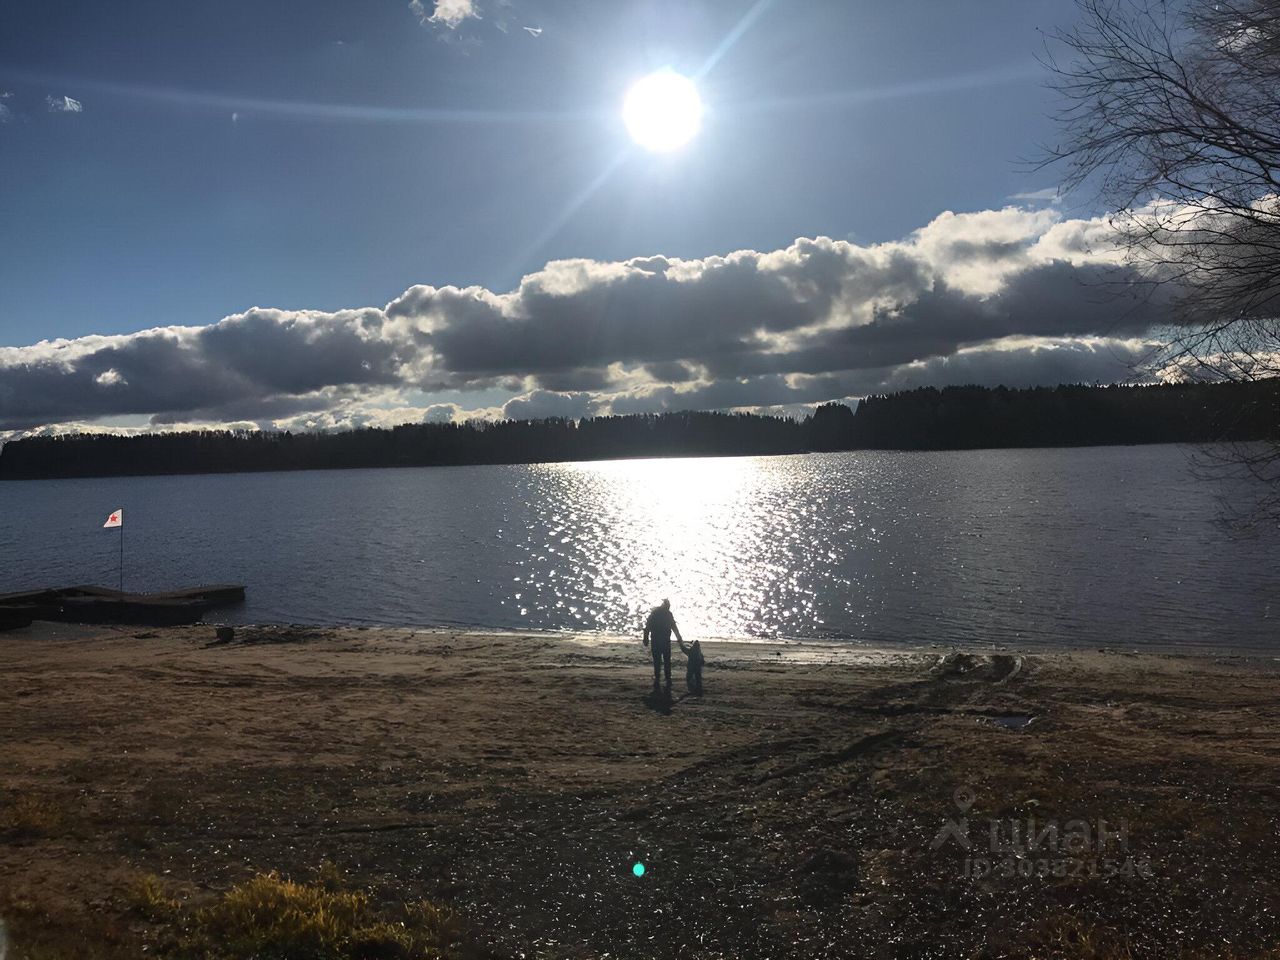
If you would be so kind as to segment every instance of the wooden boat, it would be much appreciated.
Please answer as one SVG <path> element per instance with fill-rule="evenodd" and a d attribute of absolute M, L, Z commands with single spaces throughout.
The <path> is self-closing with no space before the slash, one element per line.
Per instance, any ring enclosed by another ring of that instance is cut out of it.
<path fill-rule="evenodd" d="M 15 606 L 13 607 L 0 607 L 0 631 L 11 630 L 29 626 L 33 619 L 30 607 Z"/>
<path fill-rule="evenodd" d="M 241 585 L 215 585 L 149 594 L 132 594 L 93 585 L 83 585 L 59 589 L 0 595 L 0 624 L 10 622 L 24 626 L 33 619 L 80 623 L 105 623 L 157 626 L 191 624 L 199 621 L 211 608 L 243 602 L 246 589 Z M 18 623 L 26 615 L 26 623 Z"/>
<path fill-rule="evenodd" d="M 0 594 L 0 630 L 18 629 L 29 625 L 32 621 L 48 619 L 57 614 L 60 605 L 56 591 L 43 590 L 6 594 Z"/>

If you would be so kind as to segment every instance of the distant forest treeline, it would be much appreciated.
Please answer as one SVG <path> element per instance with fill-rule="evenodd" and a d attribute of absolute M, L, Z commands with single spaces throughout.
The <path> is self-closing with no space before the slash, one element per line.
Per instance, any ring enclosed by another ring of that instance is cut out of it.
<path fill-rule="evenodd" d="M 93 434 L 27 438 L 6 443 L 0 451 L 0 480 L 124 475 L 576 461 L 640 457 L 759 455 L 862 449 L 923 450 L 1275 439 L 1280 421 L 1280 380 L 1249 383 L 1008 389 L 971 386 L 921 389 L 864 399 L 854 411 L 842 404 L 825 404 L 803 420 L 739 413 L 689 412 L 607 417 L 443 424 L 429 423 L 331 433 L 206 431 L 128 436 Z"/>

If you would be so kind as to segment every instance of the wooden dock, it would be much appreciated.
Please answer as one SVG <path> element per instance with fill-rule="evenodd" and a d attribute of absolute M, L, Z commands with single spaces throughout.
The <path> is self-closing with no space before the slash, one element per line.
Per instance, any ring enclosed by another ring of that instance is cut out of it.
<path fill-rule="evenodd" d="M 0 630 L 21 628 L 36 620 L 79 623 L 161 626 L 190 624 L 199 621 L 208 610 L 245 601 L 244 585 L 213 585 L 166 592 L 135 594 L 92 585 L 5 594 L 0 595 Z"/>

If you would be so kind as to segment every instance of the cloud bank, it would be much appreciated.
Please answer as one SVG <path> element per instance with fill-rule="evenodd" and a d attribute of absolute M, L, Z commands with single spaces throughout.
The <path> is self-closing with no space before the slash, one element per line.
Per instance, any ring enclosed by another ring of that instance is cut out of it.
<path fill-rule="evenodd" d="M 1063 220 L 1055 209 L 1007 209 L 941 216 L 901 241 L 866 246 L 823 237 L 805 238 L 773 251 L 742 250 L 694 260 L 654 255 L 614 263 L 583 259 L 550 262 L 505 293 L 478 287 L 415 285 L 385 306 L 331 312 L 254 308 L 205 326 L 176 326 L 0 349 L 0 430 L 63 429 L 67 424 L 145 418 L 152 424 L 253 422 L 267 427 L 318 428 L 486 416 L 575 416 L 691 408 L 784 408 L 930 384 L 965 383 L 1020 385 L 1131 380 L 1131 368 L 1157 346 L 1156 331 L 1167 321 L 1165 303 L 1129 285 L 1105 220 Z M 481 391 L 489 403 L 455 402 Z"/>

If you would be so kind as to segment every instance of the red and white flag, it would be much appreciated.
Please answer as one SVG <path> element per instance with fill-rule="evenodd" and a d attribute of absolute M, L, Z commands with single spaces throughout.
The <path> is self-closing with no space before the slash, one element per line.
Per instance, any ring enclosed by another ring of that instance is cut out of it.
<path fill-rule="evenodd" d="M 123 527 L 123 509 L 121 508 L 112 512 L 103 525 L 104 528 Z"/>

